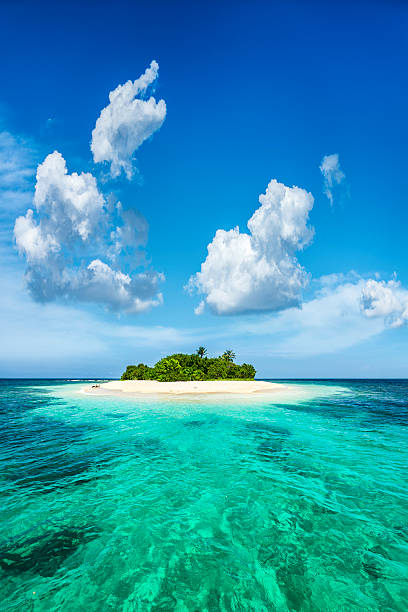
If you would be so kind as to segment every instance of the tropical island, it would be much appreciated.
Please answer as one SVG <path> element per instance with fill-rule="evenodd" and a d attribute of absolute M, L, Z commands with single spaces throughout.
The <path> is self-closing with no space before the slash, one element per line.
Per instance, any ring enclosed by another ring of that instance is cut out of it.
<path fill-rule="evenodd" d="M 152 367 L 142 363 L 135 365 L 128 365 L 120 380 L 103 383 L 84 389 L 84 393 L 99 394 L 174 394 L 178 395 L 185 394 L 231 393 L 240 394 L 275 391 L 283 388 L 283 385 L 271 382 L 254 380 L 256 371 L 253 365 L 245 363 L 239 365 L 234 362 L 235 354 L 232 350 L 227 350 L 219 357 L 208 357 L 206 349 L 200 346 L 194 354 L 177 353 L 162 358 Z"/>
<path fill-rule="evenodd" d="M 256 371 L 253 365 L 245 363 L 241 365 L 234 363 L 235 353 L 231 350 L 227 350 L 220 356 L 212 358 L 207 357 L 205 348 L 200 346 L 194 354 L 177 353 L 161 358 L 152 368 L 142 363 L 135 365 L 128 365 L 125 372 L 121 375 L 121 380 L 155 380 L 161 382 L 225 380 L 254 380 Z"/>

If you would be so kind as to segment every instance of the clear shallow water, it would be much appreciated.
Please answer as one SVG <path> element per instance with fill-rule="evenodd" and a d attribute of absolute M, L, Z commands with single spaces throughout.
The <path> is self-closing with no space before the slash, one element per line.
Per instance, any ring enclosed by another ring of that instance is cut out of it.
<path fill-rule="evenodd" d="M 408 381 L 290 383 L 292 391 L 269 396 L 166 400 L 84 396 L 78 392 L 84 384 L 49 381 L 0 381 L 0 520 L 0 609 L 47 611 L 155 610 L 196 611 L 402 611 L 408 610 Z"/>

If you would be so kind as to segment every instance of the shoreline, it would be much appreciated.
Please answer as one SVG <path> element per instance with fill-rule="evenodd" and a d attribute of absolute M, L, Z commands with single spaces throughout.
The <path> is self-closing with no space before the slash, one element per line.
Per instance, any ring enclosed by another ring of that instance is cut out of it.
<path fill-rule="evenodd" d="M 258 393 L 267 393 L 279 391 L 288 387 L 284 384 L 261 381 L 229 380 L 201 381 L 191 381 L 161 382 L 154 380 L 128 380 L 124 381 L 119 380 L 102 383 L 98 386 L 90 386 L 82 389 L 83 393 L 89 395 L 154 395 L 158 394 L 173 395 L 192 395 L 223 394 L 237 394 L 244 395 Z"/>

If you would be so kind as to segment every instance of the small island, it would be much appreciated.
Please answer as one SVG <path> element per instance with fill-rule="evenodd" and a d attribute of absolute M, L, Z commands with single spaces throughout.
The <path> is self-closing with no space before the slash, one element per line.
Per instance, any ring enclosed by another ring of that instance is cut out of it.
<path fill-rule="evenodd" d="M 142 363 L 135 365 L 128 365 L 125 372 L 121 375 L 121 380 L 155 380 L 160 382 L 234 380 L 254 380 L 256 371 L 253 365 L 244 363 L 240 365 L 234 363 L 235 353 L 231 350 L 226 350 L 221 356 L 212 358 L 207 357 L 205 348 L 200 346 L 195 353 L 191 354 L 176 353 L 162 358 L 152 368 Z"/>
<path fill-rule="evenodd" d="M 254 381 L 256 371 L 253 365 L 245 363 L 241 365 L 234 363 L 235 355 L 232 350 L 227 350 L 219 357 L 208 357 L 206 349 L 201 345 L 194 354 L 177 353 L 162 358 L 152 367 L 142 363 L 135 365 L 128 365 L 120 380 L 112 381 L 84 389 L 85 393 L 102 395 L 131 394 L 174 394 L 178 395 L 191 394 L 251 394 L 257 392 L 269 392 L 283 389 L 285 385 L 263 381 Z"/>

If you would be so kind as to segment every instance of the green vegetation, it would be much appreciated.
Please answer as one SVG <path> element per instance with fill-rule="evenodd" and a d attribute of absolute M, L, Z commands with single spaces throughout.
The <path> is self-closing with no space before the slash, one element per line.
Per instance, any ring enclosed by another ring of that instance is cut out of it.
<path fill-rule="evenodd" d="M 211 358 L 206 356 L 206 349 L 200 346 L 194 354 L 174 354 L 163 358 L 156 363 L 154 367 L 150 367 L 142 363 L 138 365 L 128 365 L 120 380 L 157 380 L 163 382 L 198 380 L 253 380 L 256 372 L 255 368 L 249 364 L 238 365 L 234 363 L 235 353 L 230 350 L 225 351 L 222 356 Z"/>

